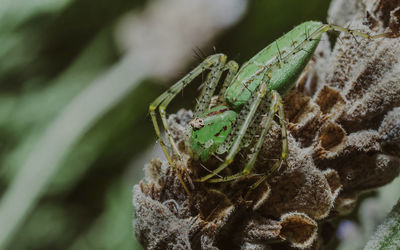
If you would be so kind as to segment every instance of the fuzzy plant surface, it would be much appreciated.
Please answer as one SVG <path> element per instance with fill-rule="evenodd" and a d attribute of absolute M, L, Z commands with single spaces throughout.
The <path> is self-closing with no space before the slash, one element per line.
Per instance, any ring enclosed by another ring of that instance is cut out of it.
<path fill-rule="evenodd" d="M 325 35 L 312 60 L 298 80 L 296 87 L 284 99 L 287 120 L 289 147 L 289 157 L 277 173 L 270 176 L 254 190 L 249 190 L 259 177 L 253 175 L 223 184 L 191 183 L 192 194 L 189 199 L 171 167 L 164 161 L 154 158 L 145 168 L 147 177 L 139 184 L 134 186 L 133 204 L 135 208 L 135 219 L 134 224 L 136 237 L 146 249 L 321 249 L 334 236 L 336 229 L 331 221 L 352 211 L 356 204 L 358 195 L 364 191 L 379 187 L 392 181 L 400 173 L 400 38 L 387 38 L 370 41 L 356 38 L 349 34 L 340 34 L 333 47 Z M 400 10 L 398 1 L 386 0 L 360 0 L 352 1 L 338 0 L 332 2 L 329 12 L 329 22 L 376 34 L 390 32 L 395 36 L 400 33 Z M 168 122 L 174 138 L 185 159 L 177 167 L 182 170 L 182 175 L 194 179 L 207 174 L 206 168 L 211 170 L 219 165 L 218 160 L 200 164 L 184 152 L 185 128 L 192 118 L 192 111 L 182 110 L 170 116 Z M 253 172 L 261 174 L 274 165 L 274 160 L 279 158 L 281 151 L 280 126 L 275 122 L 267 136 Z M 222 176 L 239 172 L 251 153 L 244 148 Z"/>

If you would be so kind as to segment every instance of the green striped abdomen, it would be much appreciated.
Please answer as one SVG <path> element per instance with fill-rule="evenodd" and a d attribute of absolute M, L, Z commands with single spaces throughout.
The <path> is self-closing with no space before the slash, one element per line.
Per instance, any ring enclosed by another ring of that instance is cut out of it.
<path fill-rule="evenodd" d="M 298 77 L 304 69 L 317 46 L 320 40 L 320 36 L 316 39 L 307 39 L 311 33 L 322 27 L 323 23 L 312 21 L 308 21 L 297 26 L 286 34 L 266 47 L 247 62 L 241 68 L 231 84 L 227 89 L 225 93 L 225 98 L 228 104 L 232 105 L 233 108 L 237 110 L 246 103 L 257 88 L 268 69 L 279 63 L 281 65 L 270 72 L 271 76 L 269 83 L 268 89 L 272 90 L 276 90 L 282 95 L 289 91 L 293 86 Z"/>

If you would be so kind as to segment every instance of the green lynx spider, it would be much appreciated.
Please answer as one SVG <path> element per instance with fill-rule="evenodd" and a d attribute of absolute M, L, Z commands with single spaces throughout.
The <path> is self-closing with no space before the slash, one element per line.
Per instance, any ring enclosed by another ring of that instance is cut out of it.
<path fill-rule="evenodd" d="M 388 33 L 372 36 L 365 33 L 334 25 L 312 21 L 308 21 L 299 25 L 283 36 L 266 47 L 239 68 L 238 64 L 234 61 L 226 62 L 227 58 L 224 54 L 217 54 L 209 56 L 200 64 L 151 103 L 149 110 L 159 142 L 170 165 L 175 171 L 186 192 L 190 193 L 177 169 L 175 160 L 181 160 L 181 155 L 172 137 L 167 121 L 166 107 L 174 98 L 180 92 L 198 76 L 208 70 L 210 71 L 203 85 L 199 100 L 194 110 L 194 117 L 187 127 L 185 144 L 187 149 L 195 160 L 207 161 L 212 155 L 227 153 L 225 158 L 220 166 L 207 175 L 196 181 L 203 182 L 217 182 L 230 181 L 246 175 L 250 174 L 265 137 L 270 127 L 275 114 L 278 113 L 281 125 L 282 151 L 280 158 L 258 183 L 264 180 L 266 176 L 279 168 L 288 155 L 288 144 L 282 100 L 281 96 L 293 88 L 296 80 L 307 64 L 320 41 L 322 34 L 330 30 L 340 31 L 370 39 L 389 36 Z M 262 129 L 257 138 L 249 161 L 241 172 L 227 177 L 218 177 L 218 173 L 230 165 L 240 149 L 249 145 L 260 124 Z M 159 110 L 160 116 L 173 152 L 172 157 L 162 139 L 156 115 L 157 107 Z M 214 94 L 222 74 L 227 70 L 227 74 L 219 93 L 216 97 Z M 262 125 L 261 118 L 266 115 L 267 116 Z"/>

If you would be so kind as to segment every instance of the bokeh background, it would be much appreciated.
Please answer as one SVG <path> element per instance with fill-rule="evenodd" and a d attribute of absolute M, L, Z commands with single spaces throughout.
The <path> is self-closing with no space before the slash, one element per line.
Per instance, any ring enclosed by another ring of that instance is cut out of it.
<path fill-rule="evenodd" d="M 143 177 L 143 165 L 152 158 L 160 154 L 148 112 L 148 104 L 208 55 L 221 52 L 242 63 L 269 43 L 300 22 L 308 20 L 325 20 L 329 4 L 329 0 L 151 0 L 17 0 L 2 0 L 0 4 L 0 195 L 0 249 L 141 249 L 133 234 L 132 187 Z M 354 213 L 342 224 L 343 230 L 337 235 L 344 242 L 351 233 L 362 242 L 391 206 L 385 204 L 386 210 L 377 214 L 366 233 L 361 230 Z M 170 108 L 171 113 L 182 107 L 191 108 L 194 104 L 196 85 L 183 92 Z M 348 246 L 336 242 L 332 246 L 344 249 Z M 373 199 L 373 208 L 382 211 Z M 388 203 L 397 200 L 385 196 Z"/>

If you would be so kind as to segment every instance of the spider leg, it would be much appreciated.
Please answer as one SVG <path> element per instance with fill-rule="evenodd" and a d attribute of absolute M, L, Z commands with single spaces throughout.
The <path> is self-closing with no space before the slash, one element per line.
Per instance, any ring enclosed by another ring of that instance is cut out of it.
<path fill-rule="evenodd" d="M 175 97 L 179 93 L 188 85 L 193 82 L 194 79 L 206 70 L 212 69 L 207 78 L 208 79 L 207 83 L 204 87 L 201 95 L 202 99 L 196 110 L 204 108 L 206 105 L 206 101 L 202 101 L 203 99 L 207 100 L 207 95 L 211 98 L 212 94 L 215 89 L 225 64 L 226 58 L 225 54 L 216 54 L 208 57 L 204 61 L 171 87 L 150 104 L 149 111 L 158 140 L 167 159 L 170 165 L 173 169 L 187 194 L 190 195 L 190 191 L 186 186 L 178 170 L 174 161 L 162 139 L 159 124 L 158 126 L 156 111 L 158 107 L 162 122 L 162 123 L 174 153 L 178 160 L 181 159 L 179 151 L 172 137 L 171 132 L 168 126 L 166 109 L 168 105 Z"/>
<path fill-rule="evenodd" d="M 279 112 L 280 119 L 282 138 L 282 151 L 280 159 L 277 163 L 275 163 L 265 176 L 267 176 L 276 170 L 287 157 L 288 153 L 287 130 L 284 121 L 284 116 L 283 109 L 282 100 L 278 92 L 273 89 L 270 93 L 271 97 L 271 104 L 268 112 L 267 117 L 262 130 L 254 147 L 254 149 L 249 161 L 244 168 L 243 171 L 237 174 L 221 178 L 212 179 L 208 181 L 213 183 L 218 182 L 222 182 L 231 181 L 250 174 L 253 168 L 256 161 L 258 155 L 262 147 L 265 138 L 272 124 L 275 113 Z M 258 183 L 254 188 L 256 188 L 261 182 L 258 181 Z"/>
<path fill-rule="evenodd" d="M 236 155 L 241 148 L 241 143 L 251 123 L 260 104 L 267 92 L 268 84 L 270 77 L 270 73 L 268 69 L 264 75 L 262 82 L 258 90 L 241 110 L 237 119 L 238 121 L 237 131 L 232 134 L 236 136 L 232 145 L 229 150 L 227 155 L 225 158 L 223 163 L 211 173 L 201 178 L 196 181 L 203 182 L 208 180 L 216 175 L 232 163 Z"/>

